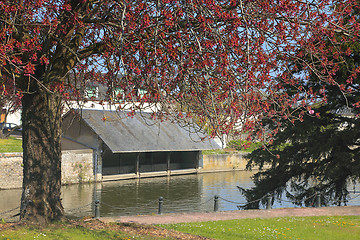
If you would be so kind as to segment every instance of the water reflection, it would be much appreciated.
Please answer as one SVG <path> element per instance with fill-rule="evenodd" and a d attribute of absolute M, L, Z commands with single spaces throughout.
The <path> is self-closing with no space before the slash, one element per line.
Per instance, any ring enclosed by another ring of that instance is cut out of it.
<path fill-rule="evenodd" d="M 8 221 L 12 221 L 17 220 L 17 216 L 13 217 L 15 215 L 19 212 L 19 208 L 21 196 L 21 190 L 17 189 L 13 190 L 1 190 L 0 193 L 0 214 L 1 212 L 0 218 L 4 218 Z"/>
<path fill-rule="evenodd" d="M 219 207 L 219 211 L 224 211 L 237 210 L 237 203 L 245 203 L 245 200 L 238 190 L 236 186 L 240 186 L 246 188 L 250 188 L 253 184 L 251 177 L 253 173 L 244 171 L 237 171 L 233 172 L 211 173 L 205 174 L 165 177 L 130 180 L 126 180 L 93 184 L 85 184 L 62 186 L 62 202 L 67 215 L 76 217 L 93 216 L 94 212 L 93 201 L 98 198 L 101 202 L 101 216 L 152 214 L 157 213 L 158 209 L 158 200 L 161 195 L 164 199 L 163 212 L 167 213 L 174 212 L 188 212 L 213 211 L 214 197 L 216 195 L 220 196 Z M 13 190 L 0 190 L 0 213 L 18 207 L 20 202 L 21 192 L 20 188 Z M 285 207 L 294 207 L 290 202 L 275 202 L 274 208 Z M 360 196 L 354 201 L 349 202 L 349 205 L 360 205 Z M 351 197 L 357 196 L 352 193 Z M 18 212 L 13 212 L 9 214 L 15 214 Z"/>
<path fill-rule="evenodd" d="M 79 184 L 62 186 L 61 193 L 63 206 L 65 209 L 66 214 L 77 217 L 92 216 L 94 213 L 94 208 L 93 204 L 96 198 L 94 194 L 95 194 L 97 188 L 101 190 L 101 184 L 86 183 L 84 184 Z"/>
<path fill-rule="evenodd" d="M 109 182 L 103 183 L 101 191 L 99 191 L 98 196 L 102 203 L 101 208 L 101 215 L 108 216 L 119 215 L 148 214 L 157 213 L 158 201 L 160 196 L 164 198 L 163 208 L 165 212 L 188 212 L 209 211 L 213 210 L 213 200 L 214 195 L 218 195 L 226 199 L 243 202 L 245 201 L 235 186 L 240 185 L 244 187 L 249 187 L 253 184 L 250 178 L 253 173 L 245 172 L 228 172 L 226 173 L 219 173 L 192 175 L 177 176 L 160 178 L 143 179 L 127 181 Z M 237 209 L 236 204 L 226 204 L 226 202 L 220 202 L 219 209 L 224 211 Z"/>

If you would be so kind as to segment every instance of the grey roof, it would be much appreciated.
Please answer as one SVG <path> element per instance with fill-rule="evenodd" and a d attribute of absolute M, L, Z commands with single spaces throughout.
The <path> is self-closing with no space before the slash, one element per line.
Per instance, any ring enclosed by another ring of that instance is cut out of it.
<path fill-rule="evenodd" d="M 81 116 L 86 123 L 102 140 L 110 149 L 113 153 L 128 152 L 144 152 L 167 151 L 190 151 L 212 149 L 218 149 L 219 147 L 215 141 L 206 137 L 206 135 L 200 133 L 193 128 L 186 127 L 182 127 L 177 123 L 173 123 L 169 121 L 163 121 L 163 122 L 152 120 L 149 113 L 136 114 L 132 118 L 123 112 L 100 110 L 82 110 Z M 104 121 L 104 116 L 107 119 Z M 201 141 L 204 137 L 205 139 Z"/>

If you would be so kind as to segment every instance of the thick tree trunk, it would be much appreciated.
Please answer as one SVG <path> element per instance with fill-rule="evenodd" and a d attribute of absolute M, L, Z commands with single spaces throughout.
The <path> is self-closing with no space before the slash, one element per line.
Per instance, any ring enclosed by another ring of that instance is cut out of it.
<path fill-rule="evenodd" d="M 21 202 L 20 217 L 21 221 L 43 223 L 45 223 L 56 220 L 62 220 L 64 217 L 64 210 L 62 205 L 60 196 L 61 180 L 61 119 L 61 98 L 55 94 L 40 90 L 33 93 L 24 95 L 22 99 L 23 159 L 23 188 Z"/>

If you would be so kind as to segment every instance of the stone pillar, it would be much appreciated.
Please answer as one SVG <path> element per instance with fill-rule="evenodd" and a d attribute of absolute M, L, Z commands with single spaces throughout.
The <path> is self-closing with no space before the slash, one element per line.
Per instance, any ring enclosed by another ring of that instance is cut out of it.
<path fill-rule="evenodd" d="M 152 152 L 151 155 L 151 171 L 154 171 L 154 152 Z"/>
<path fill-rule="evenodd" d="M 167 169 L 166 167 L 167 171 L 168 175 L 169 175 L 171 171 L 170 171 L 171 157 L 171 152 L 168 152 L 167 155 Z"/>
<path fill-rule="evenodd" d="M 95 157 L 95 173 L 97 183 L 102 181 L 102 140 L 100 139 L 98 139 L 98 142 L 96 150 L 94 151 Z"/>
<path fill-rule="evenodd" d="M 199 169 L 203 168 L 203 156 L 202 151 L 198 151 L 197 156 L 196 162 L 197 160 L 196 168 Z"/>
<path fill-rule="evenodd" d="M 137 153 L 136 157 L 135 168 L 135 173 L 139 178 L 140 176 L 139 168 L 140 166 L 140 153 Z"/>

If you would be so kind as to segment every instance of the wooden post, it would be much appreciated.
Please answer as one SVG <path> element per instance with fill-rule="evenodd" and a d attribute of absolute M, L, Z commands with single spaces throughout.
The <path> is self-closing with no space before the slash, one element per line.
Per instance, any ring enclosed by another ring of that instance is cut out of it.
<path fill-rule="evenodd" d="M 201 151 L 197 151 L 196 153 L 195 164 L 195 168 L 198 169 L 199 167 L 200 152 Z"/>
<path fill-rule="evenodd" d="M 96 170 L 95 168 L 96 174 L 96 180 L 97 182 L 101 182 L 102 180 L 102 141 L 99 137 L 98 139 L 98 145 L 96 150 L 95 151 L 96 159 L 95 157 L 96 165 Z"/>
<path fill-rule="evenodd" d="M 171 156 L 171 152 L 168 152 L 167 155 L 167 170 L 168 176 L 170 174 L 170 170 Z"/>
<path fill-rule="evenodd" d="M 95 200 L 95 219 L 101 218 L 100 217 L 100 201 L 99 200 Z"/>
<path fill-rule="evenodd" d="M 266 209 L 271 209 L 272 201 L 272 197 L 270 196 L 267 197 Z"/>
<path fill-rule="evenodd" d="M 317 208 L 321 207 L 321 196 L 319 192 L 317 192 L 316 195 L 316 200 L 315 205 Z"/>
<path fill-rule="evenodd" d="M 214 212 L 217 212 L 219 208 L 219 202 L 218 204 L 219 200 L 219 196 L 217 195 L 215 195 L 214 198 Z"/>
<path fill-rule="evenodd" d="M 154 171 L 154 161 L 153 163 L 154 157 L 154 152 L 152 152 L 151 155 L 151 171 Z"/>
<path fill-rule="evenodd" d="M 119 171 L 118 171 L 120 175 L 122 169 L 120 168 L 122 167 L 121 164 L 122 166 L 121 161 L 121 156 L 122 155 L 118 154 L 119 166 Z"/>
<path fill-rule="evenodd" d="M 160 197 L 159 199 L 158 214 L 161 215 L 162 215 L 163 203 L 163 197 Z"/>
<path fill-rule="evenodd" d="M 136 160 L 135 168 L 135 172 L 138 177 L 140 177 L 139 167 L 140 163 L 140 153 L 137 153 Z"/>
<path fill-rule="evenodd" d="M 198 173 L 199 171 L 199 170 L 203 168 L 203 158 L 202 151 L 198 151 L 196 155 L 196 159 L 195 162 L 196 160 L 195 166 L 197 170 Z"/>

